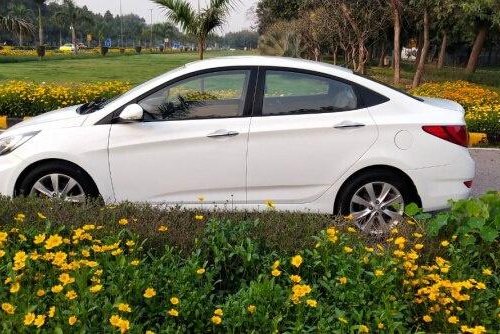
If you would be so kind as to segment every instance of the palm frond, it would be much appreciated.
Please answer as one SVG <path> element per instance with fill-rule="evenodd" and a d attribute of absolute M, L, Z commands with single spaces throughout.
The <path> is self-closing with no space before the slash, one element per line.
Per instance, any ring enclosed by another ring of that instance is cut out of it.
<path fill-rule="evenodd" d="M 197 15 L 196 13 L 188 2 L 181 0 L 151 0 L 166 9 L 167 13 L 166 13 L 169 20 L 176 24 L 179 24 L 182 30 L 186 32 L 196 34 L 197 29 Z"/>
<path fill-rule="evenodd" d="M 4 16 L 0 15 L 0 32 L 1 30 L 12 31 L 18 31 L 22 30 L 26 32 L 33 33 L 35 29 L 33 25 L 24 19 L 14 17 L 10 16 Z"/>
<path fill-rule="evenodd" d="M 235 8 L 237 4 L 241 2 L 240 0 L 210 0 L 210 8 L 218 8 L 226 11 L 230 9 L 234 9 Z"/>
<path fill-rule="evenodd" d="M 199 29 L 201 33 L 207 34 L 216 28 L 218 28 L 227 22 L 226 21 L 227 12 L 223 9 L 215 7 L 210 7 L 202 12 L 200 15 L 201 16 L 200 25 Z"/>

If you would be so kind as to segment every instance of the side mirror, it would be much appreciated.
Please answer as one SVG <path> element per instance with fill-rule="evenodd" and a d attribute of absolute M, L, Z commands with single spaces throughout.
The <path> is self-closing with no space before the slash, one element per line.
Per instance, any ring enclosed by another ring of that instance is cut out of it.
<path fill-rule="evenodd" d="M 143 109 L 140 105 L 136 104 L 131 104 L 129 105 L 123 109 L 119 116 L 119 120 L 126 122 L 135 122 L 140 121 L 143 119 L 144 113 Z"/>

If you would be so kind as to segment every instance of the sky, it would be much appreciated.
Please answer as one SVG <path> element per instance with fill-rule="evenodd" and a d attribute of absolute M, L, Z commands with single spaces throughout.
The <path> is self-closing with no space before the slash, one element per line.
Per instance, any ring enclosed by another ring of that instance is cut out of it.
<path fill-rule="evenodd" d="M 166 20 L 164 13 L 159 7 L 158 5 L 148 0 L 121 0 L 123 15 L 133 13 L 145 18 L 148 23 L 151 21 L 151 13 L 150 9 L 153 9 L 153 23 L 162 22 Z M 226 33 L 232 31 L 237 31 L 248 28 L 253 24 L 247 14 L 249 8 L 256 4 L 257 0 L 240 0 L 235 10 L 231 11 L 228 22 L 222 29 L 222 33 Z M 118 15 L 120 11 L 120 0 L 74 0 L 79 6 L 87 5 L 89 9 L 95 12 L 104 13 L 108 10 L 114 15 Z M 193 6 L 193 8 L 197 8 L 198 4 L 198 0 L 188 0 Z M 202 8 L 210 1 L 208 0 L 199 0 Z"/>

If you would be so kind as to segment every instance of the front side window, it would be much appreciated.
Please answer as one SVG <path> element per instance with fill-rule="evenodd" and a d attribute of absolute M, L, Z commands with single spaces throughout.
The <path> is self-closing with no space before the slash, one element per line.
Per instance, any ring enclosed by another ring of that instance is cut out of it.
<path fill-rule="evenodd" d="M 185 79 L 160 90 L 143 99 L 138 102 L 145 112 L 145 119 L 154 120 L 181 120 L 215 118 L 223 118 L 243 116 L 246 96 L 251 70 L 232 70 L 230 71 L 221 71 L 199 75 Z"/>
<path fill-rule="evenodd" d="M 358 107 L 358 100 L 353 87 L 346 83 L 323 77 L 304 73 L 285 71 L 281 71 L 267 70 L 265 80 L 265 89 L 263 102 L 262 115 L 290 115 L 314 113 L 326 113 L 353 110 Z"/>

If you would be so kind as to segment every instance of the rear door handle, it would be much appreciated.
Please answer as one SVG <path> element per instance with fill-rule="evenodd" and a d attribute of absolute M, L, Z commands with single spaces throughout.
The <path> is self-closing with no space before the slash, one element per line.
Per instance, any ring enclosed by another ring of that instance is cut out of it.
<path fill-rule="evenodd" d="M 344 121 L 335 125 L 334 124 L 334 128 L 339 129 L 347 129 L 364 127 L 365 125 L 365 124 L 349 121 Z"/>
<path fill-rule="evenodd" d="M 233 137 L 239 135 L 239 132 L 226 130 L 219 130 L 207 135 L 208 138 L 212 138 L 227 137 Z"/>

